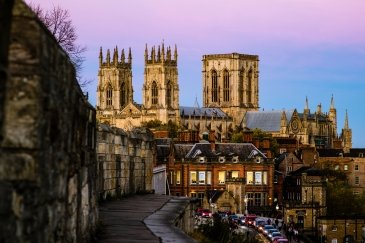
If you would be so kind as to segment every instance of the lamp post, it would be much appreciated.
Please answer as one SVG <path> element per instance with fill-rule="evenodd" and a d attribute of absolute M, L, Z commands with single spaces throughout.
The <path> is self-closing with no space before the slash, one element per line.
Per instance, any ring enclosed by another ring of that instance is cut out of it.
<path fill-rule="evenodd" d="M 248 204 L 248 198 L 246 193 L 244 198 L 245 206 L 245 215 L 248 215 L 248 207 L 247 202 Z"/>

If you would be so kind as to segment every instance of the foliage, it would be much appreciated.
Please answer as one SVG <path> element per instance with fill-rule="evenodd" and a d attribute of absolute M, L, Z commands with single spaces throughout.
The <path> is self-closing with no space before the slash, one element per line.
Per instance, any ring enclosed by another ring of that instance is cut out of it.
<path fill-rule="evenodd" d="M 354 195 L 351 188 L 346 181 L 340 180 L 332 180 L 327 183 L 327 215 L 332 216 L 347 215 L 345 216 L 356 215 L 365 215 L 365 207 L 364 209 L 365 201 L 365 194 L 363 193 L 358 195 Z"/>
<path fill-rule="evenodd" d="M 233 133 L 233 134 L 231 138 L 231 142 L 236 143 L 240 143 L 244 142 L 244 138 L 242 133 L 240 132 L 238 133 Z"/>
<path fill-rule="evenodd" d="M 71 17 L 68 11 L 58 6 L 54 6 L 52 10 L 46 12 L 38 5 L 28 4 L 33 11 L 44 24 L 55 38 L 58 43 L 68 54 L 75 68 L 78 81 L 81 87 L 84 87 L 92 81 L 81 81 L 80 74 L 84 60 L 84 56 L 83 55 L 87 47 L 77 44 L 77 37 L 76 30 L 73 24 L 72 25 Z"/>

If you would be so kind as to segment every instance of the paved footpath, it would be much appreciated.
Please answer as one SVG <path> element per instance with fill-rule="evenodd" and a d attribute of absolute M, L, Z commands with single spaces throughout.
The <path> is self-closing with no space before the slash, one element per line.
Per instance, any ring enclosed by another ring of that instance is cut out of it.
<path fill-rule="evenodd" d="M 170 223 L 171 216 L 176 214 L 187 202 L 187 198 L 175 198 L 163 195 L 149 194 L 143 195 L 135 195 L 119 200 L 104 202 L 99 205 L 99 217 L 101 224 L 101 231 L 98 235 L 98 242 L 106 243 L 131 242 L 129 243 L 154 242 L 196 242 Z"/>

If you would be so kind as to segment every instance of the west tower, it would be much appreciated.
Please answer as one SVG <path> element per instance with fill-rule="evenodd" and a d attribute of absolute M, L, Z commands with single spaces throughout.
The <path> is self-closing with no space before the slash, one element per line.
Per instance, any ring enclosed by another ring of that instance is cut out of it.
<path fill-rule="evenodd" d="M 177 59 L 178 57 L 176 44 L 173 53 L 170 46 L 165 49 L 164 42 L 162 45 L 157 48 L 153 46 L 150 51 L 150 56 L 147 44 L 145 50 L 145 65 L 144 74 L 143 97 L 143 120 L 146 121 L 157 119 L 167 124 L 170 121 L 178 123 L 180 119 L 179 108 L 179 93 L 178 76 Z"/>
<path fill-rule="evenodd" d="M 115 123 L 116 113 L 124 108 L 129 104 L 133 103 L 132 73 L 132 65 L 131 48 L 126 59 L 124 49 L 122 49 L 119 60 L 118 46 L 113 50 L 113 56 L 111 57 L 109 48 L 107 51 L 106 58 L 104 61 L 102 48 L 100 48 L 99 59 L 98 84 L 97 89 L 97 114 L 99 121 L 106 122 L 112 125 L 116 125 Z"/>

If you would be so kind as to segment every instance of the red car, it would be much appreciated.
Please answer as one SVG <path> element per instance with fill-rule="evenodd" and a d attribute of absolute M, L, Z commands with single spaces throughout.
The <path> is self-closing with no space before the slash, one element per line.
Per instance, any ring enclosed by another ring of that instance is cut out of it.
<path fill-rule="evenodd" d="M 204 217 L 212 217 L 212 212 L 208 209 L 203 209 L 201 212 L 201 216 Z"/>

